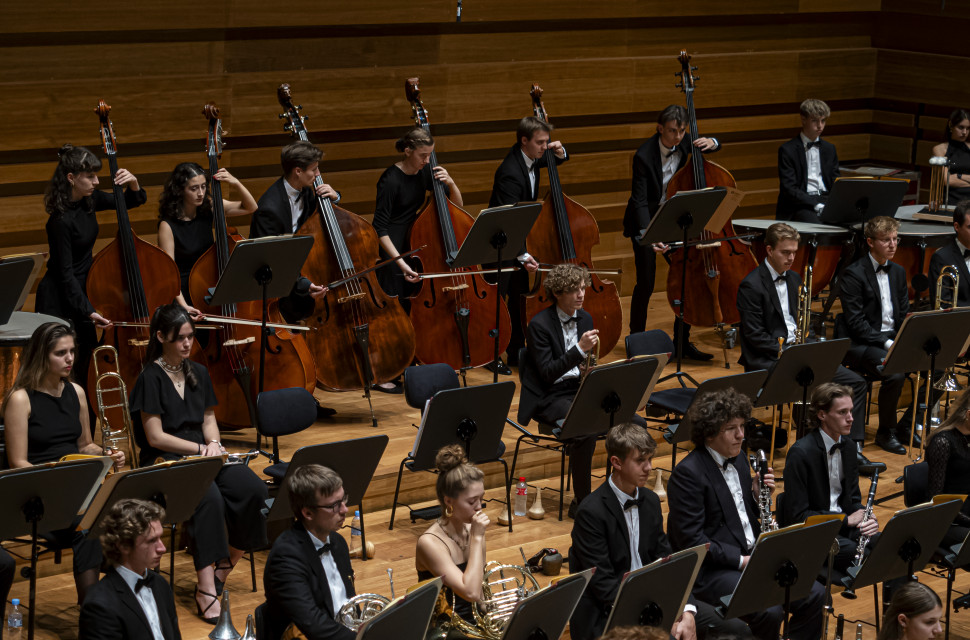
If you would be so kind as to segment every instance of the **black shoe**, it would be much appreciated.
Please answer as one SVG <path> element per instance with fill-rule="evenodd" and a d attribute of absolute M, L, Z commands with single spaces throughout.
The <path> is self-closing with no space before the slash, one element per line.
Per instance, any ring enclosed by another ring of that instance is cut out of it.
<path fill-rule="evenodd" d="M 686 346 L 684 347 L 682 356 L 686 359 L 690 359 L 698 361 L 709 361 L 713 359 L 713 354 L 703 352 L 699 350 L 693 342 L 688 342 Z"/>
<path fill-rule="evenodd" d="M 857 451 L 857 466 L 859 475 L 869 477 L 871 477 L 875 471 L 883 472 L 887 469 L 887 465 L 882 462 L 874 462 L 870 460 L 859 451 Z"/>
<path fill-rule="evenodd" d="M 401 383 L 394 381 L 391 382 L 392 386 L 391 387 L 387 387 L 376 384 L 372 386 L 373 390 L 383 393 L 392 394 L 403 394 L 403 387 Z"/>
<path fill-rule="evenodd" d="M 910 428 L 903 429 L 897 428 L 896 433 L 896 437 L 904 446 L 908 446 L 910 443 Z M 918 449 L 921 445 L 921 438 L 919 434 L 916 434 L 912 439 L 912 446 Z"/>
<path fill-rule="evenodd" d="M 887 452 L 899 455 L 903 455 L 906 453 L 906 449 L 898 440 L 894 434 L 890 432 L 891 433 L 877 433 L 875 440 L 876 444 Z"/>
<path fill-rule="evenodd" d="M 511 369 L 499 358 L 497 361 L 493 361 L 484 366 L 488 371 L 496 372 L 501 375 L 511 375 L 512 373 Z"/>
<path fill-rule="evenodd" d="M 317 419 L 324 419 L 332 417 L 338 413 L 335 409 L 323 406 L 318 404 L 316 410 L 317 415 Z"/>

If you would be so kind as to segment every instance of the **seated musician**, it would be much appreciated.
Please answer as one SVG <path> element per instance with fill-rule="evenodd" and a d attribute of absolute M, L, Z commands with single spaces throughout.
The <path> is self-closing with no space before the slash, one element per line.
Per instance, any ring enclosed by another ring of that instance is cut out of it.
<path fill-rule="evenodd" d="M 953 293 L 949 282 L 944 283 L 942 294 L 944 306 L 957 306 L 961 307 L 970 306 L 970 200 L 963 200 L 956 205 L 953 214 L 953 226 L 956 236 L 946 244 L 935 251 L 931 257 L 929 269 L 929 278 L 931 297 L 931 304 L 935 309 L 937 305 L 936 294 L 936 284 L 940 274 L 945 266 L 951 266 L 957 269 L 959 276 L 959 282 L 955 305 L 953 299 Z"/>
<path fill-rule="evenodd" d="M 573 640 L 591 640 L 601 634 L 625 574 L 671 554 L 672 550 L 664 532 L 660 502 L 656 494 L 645 487 L 657 446 L 647 431 L 632 422 L 612 427 L 607 436 L 606 448 L 613 470 L 612 475 L 581 504 L 577 511 L 571 535 L 572 546 L 569 552 L 570 571 L 575 573 L 590 568 L 596 569 L 570 621 L 570 635 Z M 673 638 L 686 639 L 706 636 L 712 624 L 722 634 L 738 637 L 750 636 L 748 628 L 742 621 L 721 619 L 707 603 L 690 598 L 681 617 L 671 630 Z"/>
<path fill-rule="evenodd" d="M 779 148 L 778 157 L 779 192 L 776 209 L 776 219 L 818 223 L 821 212 L 824 208 L 827 196 L 840 172 L 836 148 L 833 144 L 819 138 L 832 111 L 826 103 L 817 99 L 805 99 L 799 108 L 802 127 L 799 134 Z"/>
<path fill-rule="evenodd" d="M 905 378 L 904 373 L 884 376 L 879 368 L 883 362 L 909 309 L 908 288 L 905 268 L 891 261 L 898 246 L 898 220 L 883 216 L 871 218 L 865 225 L 864 232 L 869 249 L 869 253 L 846 268 L 841 284 L 840 297 L 843 312 L 836 322 L 836 337 L 850 337 L 852 344 L 843 362 L 850 369 L 881 381 L 878 400 L 879 412 L 879 423 L 875 443 L 888 452 L 902 455 L 907 451 L 902 442 L 910 442 L 912 411 L 908 408 L 902 420 L 897 421 L 896 408 Z"/>
<path fill-rule="evenodd" d="M 286 488 L 296 522 L 277 538 L 267 559 L 263 579 L 266 598 L 265 617 L 268 640 L 278 640 L 291 623 L 309 640 L 352 640 L 356 634 L 336 619 L 342 605 L 355 595 L 353 575 L 347 542 L 338 532 L 346 519 L 348 498 L 339 475 L 330 469 L 316 464 L 298 467 L 288 478 Z"/>
<path fill-rule="evenodd" d="M 963 109 L 956 109 L 951 113 L 946 126 L 945 133 L 946 141 L 935 146 L 932 151 L 932 155 L 936 157 L 945 157 L 948 162 L 947 166 L 948 204 L 954 205 L 965 199 L 970 198 L 970 111 Z"/>
<path fill-rule="evenodd" d="M 438 472 L 436 491 L 443 516 L 419 537 L 416 548 L 415 563 L 419 581 L 441 576 L 449 606 L 454 600 L 454 613 L 469 623 L 475 624 L 471 607 L 481 599 L 485 560 L 485 532 L 490 520 L 481 507 L 484 494 L 484 472 L 468 462 L 462 447 L 456 444 L 444 447 L 438 451 L 435 461 Z"/>
<path fill-rule="evenodd" d="M 963 393 L 957 402 L 951 407 L 949 415 L 940 428 L 934 431 L 927 441 L 925 453 L 929 469 L 929 497 L 941 494 L 970 494 L 970 391 Z M 940 546 L 948 547 L 961 542 L 970 534 L 970 501 L 967 501 L 959 512 Z"/>
<path fill-rule="evenodd" d="M 104 523 L 104 532 L 99 536 L 104 553 L 112 565 L 100 582 L 90 590 L 80 610 L 79 627 L 79 640 L 179 640 L 181 636 L 172 591 L 165 579 L 154 571 L 166 550 L 162 540 L 164 511 L 156 503 L 134 499 L 124 499 L 112 506 Z"/>
<path fill-rule="evenodd" d="M 130 410 L 142 467 L 152 465 L 159 459 L 177 460 L 185 456 L 220 456 L 225 454 L 213 410 L 217 402 L 207 368 L 188 359 L 196 331 L 188 313 L 178 302 L 158 307 L 152 318 L 145 365 L 131 393 Z M 198 582 L 195 595 L 198 613 L 207 623 L 216 624 L 220 610 L 219 596 L 230 572 L 246 550 L 261 549 L 267 542 L 265 518 L 262 512 L 268 497 L 266 485 L 244 464 L 226 464 L 209 487 L 187 526 Z"/>
<path fill-rule="evenodd" d="M 86 396 L 80 386 L 71 380 L 71 372 L 76 359 L 75 333 L 65 324 L 52 322 L 39 325 L 24 348 L 19 370 L 12 389 L 7 394 L 3 408 L 7 456 L 10 468 L 20 468 L 56 461 L 69 454 L 102 455 L 103 449 L 93 442 Z M 60 546 L 73 548 L 73 565 L 78 602 L 83 602 L 87 590 L 97 583 L 102 557 L 101 548 L 97 541 L 84 536 L 73 527 L 43 534 Z M 121 450 L 109 453 L 119 470 L 124 464 L 126 458 Z"/>
<path fill-rule="evenodd" d="M 6 602 L 11 588 L 16 568 L 16 564 L 14 560 L 6 550 L 0 548 L 0 602 Z"/>
<path fill-rule="evenodd" d="M 944 637 L 944 629 L 941 623 L 945 612 L 941 598 L 928 586 L 919 582 L 909 581 L 898 589 L 891 599 L 883 617 L 882 627 L 875 640 L 928 640 Z M 947 614 L 947 626 L 949 621 Z"/>
<path fill-rule="evenodd" d="M 709 549 L 697 576 L 693 590 L 694 597 L 711 605 L 719 604 L 721 598 L 733 592 L 747 563 L 761 529 L 757 499 L 757 479 L 752 477 L 747 457 L 741 454 L 745 422 L 750 416 L 752 405 L 749 399 L 732 389 L 708 393 L 694 401 L 689 414 L 693 426 L 691 437 L 695 447 L 674 469 L 667 487 L 669 511 L 667 523 L 670 541 L 675 551 L 709 543 Z M 790 637 L 795 640 L 814 640 L 821 636 L 824 589 L 816 582 L 809 595 L 791 604 Z M 779 605 L 763 611 L 741 617 L 749 626 L 755 637 L 764 640 L 776 640 L 784 609 Z M 774 478 L 770 468 L 764 479 L 768 487 L 774 488 Z"/>
<path fill-rule="evenodd" d="M 782 525 L 799 523 L 814 515 L 831 514 L 845 514 L 845 518 L 837 538 L 839 550 L 834 560 L 834 569 L 843 572 L 852 564 L 857 551 L 860 535 L 871 536 L 877 534 L 879 526 L 874 515 L 864 523 L 865 506 L 862 501 L 856 457 L 852 452 L 850 433 L 853 429 L 854 416 L 852 390 L 845 386 L 829 382 L 820 385 L 813 391 L 809 415 L 815 428 L 793 444 L 786 456 L 784 513 L 780 517 Z"/>
<path fill-rule="evenodd" d="M 786 346 L 795 343 L 798 321 L 799 294 L 802 283 L 798 274 L 790 270 L 798 249 L 800 236 L 794 228 L 784 223 L 775 223 L 768 227 L 765 236 L 767 256 L 764 262 L 744 278 L 738 290 L 737 304 L 741 320 L 740 340 L 741 352 L 740 364 L 748 371 L 770 369 L 779 358 L 779 341 L 783 340 Z M 867 384 L 861 376 L 840 365 L 833 377 L 833 381 L 851 387 L 853 394 L 852 448 L 860 464 L 870 464 L 861 451 L 865 436 L 865 404 L 867 396 Z"/>

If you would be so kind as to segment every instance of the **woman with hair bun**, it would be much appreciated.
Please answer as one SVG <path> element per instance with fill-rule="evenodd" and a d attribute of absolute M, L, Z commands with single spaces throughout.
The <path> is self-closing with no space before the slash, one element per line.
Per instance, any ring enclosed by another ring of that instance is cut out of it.
<path fill-rule="evenodd" d="M 481 599 L 485 560 L 485 532 L 490 520 L 481 508 L 484 494 L 484 473 L 468 462 L 462 447 L 456 444 L 443 447 L 436 455 L 437 474 L 436 493 L 443 515 L 418 538 L 415 562 L 419 580 L 424 580 L 438 576 L 442 577 L 449 604 L 455 594 L 455 613 L 473 623 L 472 605 Z"/>
<path fill-rule="evenodd" d="M 948 163 L 949 205 L 954 205 L 965 199 L 970 198 L 970 111 L 963 109 L 956 109 L 950 114 L 945 131 L 946 141 L 933 147 L 932 155 L 938 157 L 947 157 Z"/>
<path fill-rule="evenodd" d="M 941 625 L 942 612 L 942 604 L 938 595 L 926 585 L 916 582 L 908 582 L 894 592 L 890 605 L 885 614 L 882 627 L 876 640 L 929 640 L 943 636 L 943 629 Z"/>

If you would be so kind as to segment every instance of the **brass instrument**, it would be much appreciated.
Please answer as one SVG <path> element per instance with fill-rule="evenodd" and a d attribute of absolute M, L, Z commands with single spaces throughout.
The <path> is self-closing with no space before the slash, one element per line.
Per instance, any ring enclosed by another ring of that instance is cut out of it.
<path fill-rule="evenodd" d="M 768 470 L 769 465 L 764 451 L 760 448 L 754 457 L 753 463 L 754 469 L 757 474 L 758 488 L 758 501 L 761 524 L 761 530 L 764 532 L 778 530 L 779 526 L 772 513 L 771 506 L 771 489 L 765 484 L 765 476 Z"/>
<path fill-rule="evenodd" d="M 949 160 L 945 157 L 934 156 L 929 159 L 929 163 L 931 168 L 929 201 L 928 208 L 928 212 L 937 212 L 946 208 L 948 201 L 948 195 L 949 189 L 947 164 Z"/>
<path fill-rule="evenodd" d="M 598 337 L 592 348 L 587 354 L 581 371 L 580 378 L 581 382 L 587 377 L 593 368 L 595 368 L 598 362 L 599 354 L 599 349 L 600 343 Z"/>
<path fill-rule="evenodd" d="M 484 569 L 482 591 L 482 600 L 472 608 L 476 624 L 472 625 L 454 613 L 454 593 L 451 609 L 444 613 L 450 613 L 450 626 L 467 636 L 487 640 L 499 640 L 503 634 L 505 625 L 519 601 L 539 591 L 539 585 L 532 574 L 527 562 L 522 566 L 501 563 L 493 561 L 487 563 Z"/>
<path fill-rule="evenodd" d="M 796 327 L 794 339 L 794 344 L 803 344 L 808 341 L 811 323 L 811 310 L 812 296 L 813 272 L 811 264 L 807 264 L 805 268 L 805 274 L 800 288 L 798 294 L 798 305 L 796 321 Z"/>
<path fill-rule="evenodd" d="M 133 433 L 133 428 L 129 408 L 127 386 L 117 371 L 99 371 L 98 364 L 103 361 L 118 362 L 118 353 L 112 345 L 105 345 L 94 349 L 92 360 L 96 375 L 95 388 L 97 403 L 97 411 L 102 437 L 102 446 L 106 451 L 118 449 L 119 444 L 126 447 L 125 455 L 133 470 L 138 468 L 138 455 Z M 110 357 L 102 359 L 97 356 L 101 351 L 109 351 Z M 110 398 L 118 398 L 112 403 Z"/>
<path fill-rule="evenodd" d="M 386 608 L 394 597 L 393 569 L 389 568 L 387 570 L 390 584 L 391 598 L 374 593 L 359 594 L 351 598 L 340 607 L 336 620 L 349 629 L 356 632 L 367 621 L 374 617 Z"/>
<path fill-rule="evenodd" d="M 950 300 L 951 307 L 955 307 L 958 296 L 958 292 L 960 280 L 959 271 L 954 265 L 946 265 L 942 270 L 937 280 L 936 289 L 936 300 L 935 309 L 941 309 L 943 304 L 943 296 L 944 284 L 946 280 L 950 281 L 950 287 L 952 294 Z M 958 381 L 955 376 L 954 367 L 952 365 L 945 370 L 943 376 L 933 384 L 933 388 L 940 391 L 951 392 L 963 391 L 964 387 Z"/>
<path fill-rule="evenodd" d="M 240 640 L 241 636 L 232 623 L 230 609 L 229 590 L 224 588 L 221 601 L 221 611 L 216 626 L 208 635 L 209 640 Z"/>
<path fill-rule="evenodd" d="M 259 453 L 257 450 L 244 453 L 223 453 L 221 456 L 224 465 L 248 464 L 251 459 L 258 457 Z M 177 460 L 170 460 L 162 456 L 156 457 L 153 464 L 156 465 L 172 462 L 196 459 L 207 457 L 199 454 L 180 456 Z"/>

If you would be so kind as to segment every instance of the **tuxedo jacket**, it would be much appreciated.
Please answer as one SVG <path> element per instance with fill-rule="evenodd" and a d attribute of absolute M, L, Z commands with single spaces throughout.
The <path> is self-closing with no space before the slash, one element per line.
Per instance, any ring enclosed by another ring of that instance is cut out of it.
<path fill-rule="evenodd" d="M 104 576 L 87 594 L 80 610 L 78 640 L 154 640 L 149 622 L 135 594 L 113 567 Z M 161 630 L 166 640 L 180 640 L 181 636 L 172 591 L 163 576 L 155 575 L 150 586 L 158 611 Z"/>
<path fill-rule="evenodd" d="M 661 157 L 659 141 L 660 134 L 656 133 L 639 147 L 633 157 L 631 194 L 623 218 L 624 237 L 636 237 L 645 228 L 656 211 L 663 196 L 663 161 Z M 689 137 L 685 136 L 677 147 L 679 151 L 677 171 L 685 165 L 691 150 Z"/>
<path fill-rule="evenodd" d="M 842 307 L 842 318 L 837 324 L 837 337 L 850 337 L 854 345 L 873 346 L 883 348 L 886 339 L 894 339 L 904 319 L 909 312 L 908 288 L 905 268 L 890 261 L 889 284 L 893 308 L 893 329 L 887 332 L 880 332 L 882 308 L 880 294 L 875 272 L 868 253 L 864 257 L 851 264 L 844 272 L 839 295 Z"/>
<path fill-rule="evenodd" d="M 511 205 L 520 202 L 535 201 L 539 199 L 539 187 L 541 176 L 541 169 L 547 166 L 545 154 L 536 161 L 537 172 L 535 189 L 532 188 L 525 162 L 519 143 L 513 146 L 497 169 L 494 175 L 493 186 L 489 202 L 489 207 Z M 556 165 L 565 162 L 568 158 L 560 158 L 556 156 Z"/>
<path fill-rule="evenodd" d="M 520 380 L 522 387 L 518 412 L 519 422 L 526 423 L 531 419 L 540 401 L 559 377 L 572 368 L 579 365 L 584 361 L 584 357 L 576 346 L 566 351 L 561 322 L 556 311 L 557 307 L 553 304 L 534 316 L 527 327 L 527 339 L 528 359 L 524 364 L 520 359 Z M 585 332 L 593 329 L 593 320 L 591 315 L 581 308 L 577 313 L 579 338 Z"/>
<path fill-rule="evenodd" d="M 308 640 L 353 640 L 355 633 L 337 622 L 328 581 L 319 556 L 305 528 L 298 522 L 292 528 L 281 534 L 274 543 L 264 570 L 264 588 L 266 599 L 266 628 L 269 633 L 269 640 L 279 640 L 289 623 L 294 623 Z M 347 544 L 342 536 L 335 532 L 330 535 L 328 542 L 332 545 L 332 553 L 349 598 L 355 595 L 352 569 Z"/>
<path fill-rule="evenodd" d="M 751 554 L 746 541 L 740 516 L 731 493 L 719 467 L 704 446 L 694 448 L 675 468 L 667 487 L 669 509 L 667 524 L 670 541 L 675 550 L 681 550 L 708 543 L 710 547 L 695 582 L 694 592 L 701 600 L 714 604 L 719 597 L 730 594 L 736 583 L 742 556 Z M 751 473 L 747 458 L 742 451 L 733 462 L 738 473 L 746 512 L 756 540 L 760 532 L 759 512 L 751 487 Z"/>
<path fill-rule="evenodd" d="M 810 516 L 838 513 L 829 510 L 829 491 L 828 456 L 820 430 L 814 429 L 793 444 L 786 458 L 785 469 L 785 489 L 784 508 L 780 518 L 783 526 L 802 522 Z M 853 441 L 849 439 L 840 451 L 843 473 L 842 489 L 839 504 L 842 513 L 849 515 L 862 508 L 856 453 Z M 848 529 L 843 521 L 843 535 L 847 535 Z"/>
<path fill-rule="evenodd" d="M 813 209 L 816 202 L 808 195 L 807 188 L 808 171 L 805 147 L 799 134 L 781 146 L 778 152 L 779 193 L 776 208 L 776 219 L 787 219 L 796 211 L 803 209 Z M 821 173 L 825 189 L 830 191 L 840 174 L 836 147 L 826 140 L 820 139 L 819 149 Z"/>
<path fill-rule="evenodd" d="M 284 184 L 284 178 L 280 178 L 272 184 L 259 200 L 257 210 L 253 213 L 249 238 L 258 238 L 270 236 L 276 236 L 293 233 L 292 224 L 292 214 L 287 193 Z M 300 197 L 303 204 L 303 213 L 298 222 L 297 229 L 317 210 L 317 200 L 313 190 L 309 188 L 303 188 Z"/>
<path fill-rule="evenodd" d="M 737 305 L 741 320 L 740 342 L 741 350 L 740 364 L 748 371 L 767 369 L 776 361 L 779 347 L 778 338 L 787 338 L 788 330 L 783 314 L 783 310 L 767 265 L 764 261 L 745 277 L 739 287 L 737 298 Z M 797 322 L 798 290 L 801 285 L 801 279 L 795 272 L 788 270 L 784 275 L 788 291 L 787 307 L 789 312 Z"/>
<path fill-rule="evenodd" d="M 931 303 L 935 308 L 936 302 L 936 282 L 944 266 L 955 266 L 959 273 L 959 286 L 957 292 L 957 301 L 956 306 L 970 306 L 970 272 L 967 268 L 961 249 L 956 245 L 956 240 L 952 239 L 945 245 L 934 252 L 931 258 L 929 270 L 929 276 Z M 948 302 L 952 302 L 952 294 L 948 285 L 943 291 L 943 299 Z"/>

